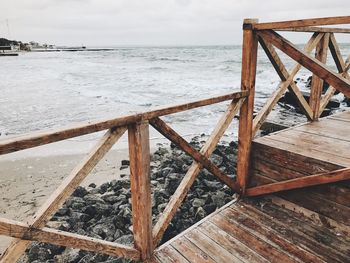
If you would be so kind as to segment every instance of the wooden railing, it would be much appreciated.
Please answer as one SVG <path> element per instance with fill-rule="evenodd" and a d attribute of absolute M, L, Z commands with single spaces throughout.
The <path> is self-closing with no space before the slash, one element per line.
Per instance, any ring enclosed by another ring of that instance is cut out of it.
<path fill-rule="evenodd" d="M 350 97 L 350 80 L 348 72 L 350 67 L 350 54 L 344 62 L 340 49 L 335 37 L 335 33 L 350 33 L 350 28 L 340 28 L 320 27 L 324 25 L 350 24 L 350 16 L 336 17 L 265 23 L 260 23 L 255 19 L 245 19 L 243 26 L 243 43 L 241 89 L 250 93 L 242 106 L 240 117 L 238 158 L 237 163 L 237 182 L 240 194 L 257 195 L 305 186 L 330 182 L 337 180 L 345 180 L 350 178 L 350 169 L 341 170 L 330 173 L 319 174 L 309 178 L 300 178 L 253 188 L 246 190 L 246 186 L 249 179 L 249 164 L 252 140 L 276 104 L 288 89 L 293 95 L 309 121 L 317 121 L 323 111 L 336 90 L 342 92 L 346 97 Z M 281 80 L 277 88 L 268 99 L 257 115 L 253 118 L 254 101 L 258 44 L 262 47 Z M 305 99 L 294 79 L 296 75 L 303 66 L 313 73 L 309 103 Z M 275 31 L 306 32 L 314 33 L 302 50 Z M 289 73 L 277 52 L 276 48 L 297 62 Z M 338 72 L 334 72 L 326 65 L 328 48 L 329 49 L 336 66 Z M 322 97 L 322 89 L 324 81 L 331 85 Z M 309 54 L 315 49 L 315 57 Z"/>
<path fill-rule="evenodd" d="M 163 108 L 151 111 L 105 120 L 82 124 L 62 129 L 37 133 L 0 141 L 0 155 L 14 152 L 100 131 L 108 130 L 89 154 L 64 180 L 28 224 L 0 218 L 0 234 L 16 238 L 11 244 L 1 258 L 1 262 L 15 262 L 25 250 L 31 241 L 40 241 L 58 245 L 81 249 L 137 260 L 144 260 L 150 258 L 177 210 L 183 201 L 200 171 L 204 168 L 241 195 L 258 195 L 278 190 L 296 188 L 302 184 L 306 186 L 350 178 L 350 169 L 341 170 L 326 174 L 320 174 L 307 178 L 300 178 L 254 188 L 246 189 L 249 172 L 249 164 L 252 141 L 259 128 L 287 89 L 292 92 L 309 120 L 316 121 L 337 89 L 349 98 L 350 95 L 350 84 L 348 72 L 350 65 L 350 58 L 345 62 L 342 57 L 334 33 L 350 33 L 350 29 L 319 27 L 323 25 L 350 24 L 350 16 L 344 17 L 322 18 L 270 23 L 259 23 L 254 19 L 245 19 L 243 27 L 243 41 L 241 91 L 221 96 Z M 129 140 L 130 172 L 134 245 L 133 247 L 48 228 L 44 226 L 103 157 L 127 130 Z M 150 171 L 149 124 L 153 127 L 194 159 L 192 164 L 154 226 L 152 225 Z M 202 149 L 197 151 L 175 131 L 159 118 L 162 116 L 230 100 L 231 102 Z M 237 179 L 233 180 L 208 159 L 211 155 L 220 139 L 239 110 L 239 137 L 237 167 Z M 253 119 L 255 84 L 258 47 L 259 42 L 270 60 L 281 80 L 277 88 L 257 115 Z M 313 72 L 310 103 L 305 100 L 298 86 L 294 82 L 294 78 L 302 66 Z M 275 31 L 314 32 L 303 51 Z M 275 49 L 279 49 L 297 62 L 289 73 Z M 338 72 L 334 72 L 325 65 L 328 47 L 335 62 Z M 331 85 L 325 95 L 321 96 L 323 80 Z M 316 48 L 316 58 L 309 54 Z"/>
<path fill-rule="evenodd" d="M 100 131 L 107 130 L 101 139 L 86 157 L 72 171 L 27 224 L 3 218 L 0 218 L 0 235 L 5 235 L 16 238 L 1 257 L 1 262 L 15 262 L 23 253 L 31 241 L 39 241 L 57 245 L 70 247 L 138 260 L 148 259 L 152 254 L 154 249 L 160 241 L 166 229 L 201 169 L 205 168 L 223 182 L 237 191 L 236 182 L 222 171 L 208 159 L 222 136 L 230 124 L 248 95 L 248 91 L 243 91 L 182 104 L 158 109 L 151 111 L 100 121 L 82 124 L 67 128 L 30 134 L 0 141 L 0 154 L 6 154 L 75 137 Z M 132 210 L 132 218 L 134 241 L 134 247 L 127 246 L 45 227 L 46 224 L 103 157 L 128 129 Z M 152 226 L 152 213 L 150 175 L 149 125 L 152 126 L 194 159 L 193 163 L 178 187 L 155 226 Z M 162 120 L 159 117 L 225 101 L 231 101 L 205 145 L 200 151 L 195 150 L 192 146 Z"/>

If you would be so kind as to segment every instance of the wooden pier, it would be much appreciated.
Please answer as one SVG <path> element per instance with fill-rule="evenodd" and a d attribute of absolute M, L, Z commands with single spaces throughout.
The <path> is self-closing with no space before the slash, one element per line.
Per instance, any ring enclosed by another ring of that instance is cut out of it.
<path fill-rule="evenodd" d="M 146 262 L 350 262 L 350 111 L 320 119 L 321 115 L 332 96 L 338 91 L 350 98 L 350 54 L 344 59 L 336 39 L 336 34 L 349 34 L 350 28 L 327 27 L 333 25 L 350 24 L 350 16 L 261 23 L 254 19 L 245 19 L 243 26 L 243 38 L 241 91 L 134 114 L 25 135 L 0 141 L 0 155 L 14 152 L 101 131 L 106 132 L 92 150 L 63 181 L 34 216 L 25 223 L 0 217 L 0 234 L 16 238 L 1 257 L 0 262 L 12 263 L 17 261 L 32 241 L 38 241 Z M 84 179 L 126 131 L 129 141 L 133 245 L 129 246 L 46 227 L 47 223 Z M 150 172 L 149 129 L 150 125 L 194 159 L 193 162 L 156 222 L 152 224 L 152 210 Z M 202 169 L 206 169 L 215 177 L 236 192 L 238 198 L 178 236 L 159 247 L 162 237 Z M 228 102 L 227 107 L 201 150 L 196 150 L 160 117 L 222 102 Z M 293 95 L 309 122 L 257 139 L 259 129 L 279 100 L 287 90 Z M 223 134 L 239 113 L 237 177 L 232 178 L 209 160 Z M 281 80 L 276 89 L 258 113 L 254 116 L 254 101 L 258 47 L 259 43 Z M 305 99 L 294 79 L 303 66 L 313 74 L 309 102 Z M 311 32 L 311 36 L 303 49 L 284 38 L 278 31 Z M 276 48 L 294 60 L 296 64 L 288 72 Z M 328 52 L 334 62 L 336 71 L 326 63 Z M 327 82 L 331 86 L 322 94 L 323 82 Z"/>
<path fill-rule="evenodd" d="M 154 254 L 153 262 L 284 262 L 348 262 L 350 257 L 350 180 L 346 181 L 303 188 L 304 185 L 299 184 L 300 189 L 286 191 L 284 184 L 281 189 L 266 187 L 268 184 L 297 178 L 312 174 L 323 173 L 350 167 L 350 110 L 333 116 L 321 119 L 317 122 L 309 123 L 271 134 L 254 140 L 252 148 L 253 155 L 250 185 L 246 191 L 247 195 L 260 195 L 272 191 L 282 191 L 262 197 L 247 197 L 238 201 L 233 201 L 215 213 L 209 216 L 177 237 L 158 248 Z"/>

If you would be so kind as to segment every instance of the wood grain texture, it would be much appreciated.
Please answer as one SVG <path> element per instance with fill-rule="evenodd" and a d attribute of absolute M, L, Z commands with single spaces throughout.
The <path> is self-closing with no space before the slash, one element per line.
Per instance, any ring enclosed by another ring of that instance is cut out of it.
<path fill-rule="evenodd" d="M 239 121 L 238 144 L 237 167 L 237 183 L 239 187 L 239 192 L 243 195 L 245 190 L 248 179 L 248 173 L 250 162 L 251 145 L 253 134 L 253 115 L 254 107 L 255 85 L 256 74 L 258 37 L 253 30 L 245 29 L 243 32 L 242 59 L 241 84 L 241 91 L 249 91 L 248 97 L 243 104 L 241 108 Z M 259 21 L 257 20 L 249 21 L 252 26 Z"/>
<path fill-rule="evenodd" d="M 318 120 L 319 117 L 322 112 L 320 112 L 321 96 L 324 82 L 323 79 L 319 78 L 317 75 L 313 74 L 312 79 L 311 85 L 311 89 L 309 101 L 310 106 L 312 110 L 313 114 L 312 120 L 314 121 Z M 329 33 L 326 33 L 316 47 L 315 58 L 321 62 L 321 63 L 326 64 L 327 58 L 327 54 L 329 42 Z"/>
<path fill-rule="evenodd" d="M 34 216 L 30 224 L 33 228 L 39 228 L 44 227 L 51 217 L 63 204 L 71 195 L 79 184 L 83 181 L 96 165 L 111 148 L 119 138 L 123 135 L 126 130 L 127 129 L 122 127 L 108 131 L 92 150 L 88 156 L 81 161 L 69 175 L 65 178 L 61 184 L 38 211 Z M 15 262 L 23 253 L 30 243 L 29 241 L 18 240 L 14 240 L 6 250 L 0 259 L 0 261 L 5 263 Z"/>
<path fill-rule="evenodd" d="M 153 229 L 153 241 L 155 246 L 160 242 L 163 235 L 168 226 L 177 210 L 180 206 L 187 194 L 194 181 L 202 168 L 201 164 L 194 162 L 189 169 L 180 183 L 178 187 L 155 225 Z M 244 99 L 240 99 L 238 102 L 234 101 L 231 102 L 224 114 L 218 122 L 215 128 L 205 144 L 201 150 L 200 153 L 206 157 L 209 157 L 214 150 L 217 144 L 224 133 L 228 127 L 231 123 L 234 117 L 241 107 Z"/>
<path fill-rule="evenodd" d="M 291 28 L 275 29 L 276 31 L 280 31 L 299 32 L 310 32 L 327 33 L 350 33 L 350 29 L 348 28 L 341 28 L 323 27 L 317 27 L 309 26 L 307 27 L 297 27 Z"/>
<path fill-rule="evenodd" d="M 67 139 L 92 133 L 108 129 L 115 127 L 119 127 L 161 116 L 167 115 L 180 112 L 221 102 L 245 97 L 249 94 L 246 90 L 245 91 L 237 92 L 210 98 L 198 100 L 191 102 L 169 106 L 162 107 L 146 112 L 122 116 L 116 118 L 110 119 L 93 121 L 91 122 L 78 124 L 64 128 L 45 131 L 35 132 L 29 134 L 6 139 L 0 141 L 0 155 L 14 152 L 25 149 L 60 141 Z"/>
<path fill-rule="evenodd" d="M 0 235 L 4 235 L 16 238 L 32 241 L 38 241 L 55 245 L 74 248 L 116 256 L 124 257 L 129 259 L 138 260 L 140 257 L 140 253 L 134 248 L 119 244 L 77 234 L 65 232 L 58 230 L 44 227 L 43 229 L 33 228 L 26 224 L 7 219 L 0 218 Z"/>
<path fill-rule="evenodd" d="M 132 202 L 132 217 L 134 240 L 135 247 L 141 254 L 141 259 L 144 260 L 151 258 L 153 251 L 152 228 L 152 211 L 151 196 L 150 173 L 150 157 L 149 134 L 149 126 L 148 121 L 144 121 L 144 122 L 131 125 L 128 128 L 129 149 L 130 165 L 131 198 Z"/>
<path fill-rule="evenodd" d="M 273 183 L 255 187 L 247 189 L 246 194 L 248 196 L 255 196 L 278 192 L 283 191 L 311 186 L 316 185 L 324 184 L 341 181 L 350 179 L 350 168 L 346 168 L 338 170 L 327 173 L 316 174 L 314 175 L 297 178 L 280 182 Z"/>
<path fill-rule="evenodd" d="M 350 24 L 350 16 L 340 16 L 336 17 L 329 17 L 319 18 L 305 19 L 295 20 L 276 22 L 260 23 L 253 25 L 253 29 L 257 30 L 276 29 L 292 28 L 303 27 L 313 26 L 332 25 L 346 24 Z"/>
<path fill-rule="evenodd" d="M 276 47 L 306 68 L 312 72 L 320 78 L 327 82 L 345 95 L 350 97 L 350 81 L 338 74 L 329 69 L 328 67 L 316 59 L 310 56 L 305 52 L 299 49 L 293 44 L 289 41 L 277 33 L 273 31 L 264 30 L 257 33 L 260 35 L 266 40 L 267 40 Z"/>
<path fill-rule="evenodd" d="M 215 176 L 222 182 L 229 186 L 232 190 L 237 190 L 237 186 L 234 180 L 228 176 L 223 172 L 205 156 L 192 147 L 192 146 L 177 133 L 175 131 L 159 118 L 155 118 L 150 120 L 150 124 L 158 131 L 185 152 L 189 155 Z"/>

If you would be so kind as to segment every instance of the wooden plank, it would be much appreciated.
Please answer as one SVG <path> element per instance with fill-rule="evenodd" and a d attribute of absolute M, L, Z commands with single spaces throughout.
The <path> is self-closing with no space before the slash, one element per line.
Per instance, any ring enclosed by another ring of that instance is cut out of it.
<path fill-rule="evenodd" d="M 276 22 L 260 23 L 253 25 L 253 29 L 257 30 L 274 29 L 294 28 L 301 27 L 313 26 L 332 25 L 346 24 L 350 24 L 350 16 L 340 16 L 336 17 L 327 17 L 319 18 L 305 19 L 295 20 Z"/>
<path fill-rule="evenodd" d="M 289 201 L 286 199 L 281 198 L 277 196 L 270 196 L 269 198 L 273 204 L 292 211 L 296 214 L 303 216 L 303 220 L 308 220 L 317 226 L 323 227 L 328 229 L 326 230 L 331 232 L 335 235 L 339 237 L 350 237 L 350 230 L 349 226 L 347 226 L 332 219 L 323 215 L 294 203 Z"/>
<path fill-rule="evenodd" d="M 300 247 L 288 238 L 280 236 L 275 230 L 267 225 L 266 226 L 261 222 L 258 221 L 254 218 L 252 218 L 247 215 L 240 209 L 236 206 L 231 206 L 230 208 L 225 210 L 224 213 L 233 220 L 234 220 L 239 224 L 250 230 L 255 234 L 261 238 L 268 242 L 274 243 L 276 245 L 282 250 L 286 252 L 303 262 L 319 262 L 322 260 L 312 253 Z"/>
<path fill-rule="evenodd" d="M 310 56 L 305 52 L 299 49 L 293 44 L 289 41 L 280 35 L 273 31 L 268 31 L 264 30 L 259 32 L 259 36 L 261 35 L 264 39 L 268 41 L 290 57 L 298 62 L 303 66 L 327 82 L 345 95 L 350 97 L 350 81 L 346 79 L 340 75 L 331 71 L 327 66 L 320 62 L 316 59 Z"/>
<path fill-rule="evenodd" d="M 5 235 L 26 240 L 43 242 L 59 246 L 62 246 L 80 249 L 115 256 L 119 256 L 131 259 L 138 260 L 140 257 L 140 253 L 136 249 L 123 245 L 77 234 L 65 232 L 58 230 L 45 227 L 41 229 L 33 228 L 26 224 L 7 219 L 0 218 L 0 235 Z"/>
<path fill-rule="evenodd" d="M 209 98 L 171 106 L 160 107 L 151 111 L 123 116 L 111 119 L 101 120 L 78 124 L 64 128 L 55 129 L 46 131 L 34 132 L 26 135 L 18 136 L 8 139 L 0 140 L 0 155 L 9 153 L 55 142 L 100 131 L 115 127 L 119 127 L 146 120 L 162 116 L 189 110 L 192 109 L 226 101 L 247 97 L 249 91 L 242 91 Z"/>
<path fill-rule="evenodd" d="M 179 253 L 176 249 L 171 246 L 167 246 L 167 247 L 162 248 L 162 250 L 158 251 L 155 255 L 161 263 L 189 263 L 189 261 Z"/>
<path fill-rule="evenodd" d="M 186 234 L 186 238 L 188 239 L 203 251 L 207 251 L 205 252 L 210 255 L 216 262 L 243 262 L 234 256 L 236 255 L 234 255 L 230 253 L 221 246 L 205 235 L 197 229 L 193 229 L 192 231 Z"/>
<path fill-rule="evenodd" d="M 327 173 L 323 173 L 299 178 L 292 179 L 285 181 L 268 184 L 247 189 L 246 196 L 255 196 L 282 191 L 316 185 L 329 183 L 346 180 L 350 179 L 350 168 L 346 168 Z"/>
<path fill-rule="evenodd" d="M 210 222 L 207 222 L 199 227 L 199 230 L 209 237 L 236 257 L 244 262 L 255 263 L 270 262 L 258 254 L 253 250 L 252 250 L 247 246 L 239 241 L 239 237 L 234 237 L 228 234 L 217 226 Z"/>
<path fill-rule="evenodd" d="M 108 131 L 92 150 L 88 156 L 82 160 L 69 175 L 65 178 L 61 184 L 38 211 L 35 215 L 30 225 L 35 228 L 39 228 L 44 227 L 51 217 L 63 204 L 66 200 L 86 177 L 103 157 L 111 148 L 119 138 L 123 135 L 126 130 L 127 129 L 122 127 Z M 0 260 L 2 262 L 15 262 L 23 253 L 30 243 L 30 241 L 14 240 L 3 254 Z"/>
<path fill-rule="evenodd" d="M 183 179 L 168 203 L 160 217 L 154 227 L 153 232 L 153 239 L 155 246 L 159 243 L 164 233 L 172 219 L 177 210 L 186 196 L 186 195 L 201 169 L 201 165 L 195 161 L 190 167 Z M 240 108 L 242 104 L 244 99 L 242 99 L 237 102 L 233 101 L 228 107 L 224 114 L 219 121 L 216 126 L 214 130 L 201 150 L 200 153 L 207 157 L 211 155 L 220 139 L 232 121 L 234 117 Z"/>
<path fill-rule="evenodd" d="M 317 75 L 313 74 L 312 79 L 310 96 L 309 101 L 309 103 L 313 113 L 313 121 L 318 120 L 319 117 L 322 112 L 320 112 L 320 107 L 321 97 L 323 86 L 324 81 L 320 78 Z M 316 48 L 316 51 L 315 58 L 321 62 L 321 63 L 326 64 L 328 47 L 329 43 L 329 33 L 326 33 L 318 44 Z"/>
<path fill-rule="evenodd" d="M 322 166 L 326 168 L 326 171 L 343 168 L 349 166 L 349 159 L 330 155 L 318 150 L 308 148 L 279 141 L 274 140 L 272 136 L 266 136 L 259 139 L 260 146 L 256 141 L 255 143 L 257 148 L 264 148 L 267 154 L 263 153 L 259 150 L 260 153 L 268 158 L 276 158 L 275 160 L 281 161 L 281 165 L 285 165 L 288 167 L 296 167 L 300 171 L 301 167 L 306 172 L 310 171 L 310 174 L 314 174 L 323 170 Z M 299 167 L 295 165 L 298 163 Z"/>
<path fill-rule="evenodd" d="M 190 241 L 186 238 L 184 237 L 179 239 L 172 243 L 172 246 L 190 262 L 197 263 L 216 263 L 207 253 L 201 250 L 195 245 Z"/>
<path fill-rule="evenodd" d="M 325 216 L 345 225 L 350 226 L 350 210 L 348 207 L 337 204 L 315 195 L 300 194 L 304 192 L 302 189 L 292 191 L 282 192 L 277 195 L 281 197 L 300 206 L 302 206 L 319 214 Z"/>
<path fill-rule="evenodd" d="M 318 256 L 327 262 L 344 262 L 348 250 L 347 243 L 345 242 L 339 237 L 311 224 L 303 217 L 291 211 L 286 210 L 282 207 L 275 206 L 268 201 L 261 200 L 262 202 L 258 202 L 255 204 L 249 204 L 245 202 L 241 202 L 240 204 L 244 210 L 244 214 L 248 215 L 256 221 L 276 231 L 282 237 L 293 241 L 298 246 Z"/>
<path fill-rule="evenodd" d="M 215 176 L 221 181 L 227 185 L 233 190 L 237 190 L 237 186 L 234 180 L 221 171 L 219 167 L 214 164 L 205 156 L 192 147 L 192 146 L 177 133 L 175 131 L 159 118 L 155 118 L 150 120 L 150 124 L 158 131 L 189 155 Z"/>
<path fill-rule="evenodd" d="M 350 126 L 346 123 L 342 121 L 340 121 L 336 119 L 327 118 L 327 119 L 317 122 L 311 124 L 313 125 L 306 125 L 300 126 L 295 128 L 295 130 L 302 131 L 322 136 L 341 140 L 349 142 L 350 140 Z"/>
<path fill-rule="evenodd" d="M 243 32 L 242 61 L 241 84 L 241 91 L 249 91 L 248 97 L 243 104 L 240 111 L 238 142 L 237 169 L 237 181 L 240 193 L 244 194 L 248 178 L 249 164 L 253 131 L 253 119 L 255 87 L 256 72 L 258 39 L 256 34 L 254 31 L 245 29 Z M 244 24 L 249 24 L 252 26 L 259 21 L 257 20 L 245 20 Z"/>
<path fill-rule="evenodd" d="M 266 259 L 271 262 L 295 262 L 295 260 L 274 246 L 251 233 L 237 224 L 232 220 L 228 217 L 225 216 L 225 211 L 223 211 L 220 218 L 217 216 L 210 219 L 210 223 L 211 222 L 232 236 L 239 238 L 240 242 L 241 242 L 248 246 L 252 249 L 257 253 Z"/>
<path fill-rule="evenodd" d="M 350 29 L 348 28 L 340 28 L 322 27 L 317 27 L 309 26 L 307 27 L 298 27 L 290 28 L 276 29 L 276 31 L 280 31 L 299 32 L 310 32 L 327 33 L 350 33 Z"/>
<path fill-rule="evenodd" d="M 297 130 L 290 130 L 274 135 L 273 134 L 273 139 L 279 141 L 292 144 L 297 146 L 300 145 L 304 150 L 310 149 L 314 149 L 326 153 L 343 158 L 348 158 L 350 163 L 350 142 L 344 141 L 336 138 L 326 137 Z"/>
<path fill-rule="evenodd" d="M 296 97 L 301 107 L 306 115 L 308 119 L 312 119 L 312 111 L 305 99 L 294 82 L 294 78 L 295 76 L 301 68 L 301 64 L 296 64 L 292 69 L 290 75 L 288 72 L 282 62 L 282 61 L 275 50 L 272 45 L 266 42 L 261 38 L 259 38 L 259 43 L 260 43 L 271 62 L 282 81 L 280 82 L 277 90 L 270 96 L 268 100 L 258 114 L 254 119 L 253 124 L 253 134 L 256 134 L 268 115 L 272 110 L 279 100 L 283 95 L 288 87 L 289 87 Z M 316 46 L 322 37 L 322 34 L 313 34 L 313 35 L 303 49 L 309 54 Z"/>
<path fill-rule="evenodd" d="M 152 228 L 152 211 L 151 196 L 150 173 L 150 157 L 149 134 L 149 125 L 147 121 L 146 121 L 128 126 L 129 155 L 130 159 L 130 174 L 131 190 L 132 212 L 132 217 L 134 240 L 135 247 L 141 254 L 141 259 L 144 260 L 151 258 L 153 251 Z"/>

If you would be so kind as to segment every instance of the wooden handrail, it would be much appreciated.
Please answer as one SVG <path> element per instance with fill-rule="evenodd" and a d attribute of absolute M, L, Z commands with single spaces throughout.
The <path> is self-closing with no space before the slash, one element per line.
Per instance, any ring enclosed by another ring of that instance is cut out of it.
<path fill-rule="evenodd" d="M 127 115 L 111 119 L 95 121 L 87 123 L 77 124 L 78 125 L 53 130 L 29 133 L 30 134 L 2 140 L 0 142 L 0 155 L 14 152 L 25 149 L 60 141 L 67 139 L 84 135 L 112 128 L 124 126 L 158 117 L 180 112 L 200 107 L 214 104 L 230 100 L 247 97 L 249 92 L 247 91 L 241 91 L 223 95 L 194 101 L 187 103 L 179 104 L 171 106 L 160 107 L 160 108 L 145 112 Z"/>
<path fill-rule="evenodd" d="M 314 26 L 331 25 L 350 24 L 350 16 L 340 16 L 336 17 L 329 17 L 319 18 L 305 19 L 295 20 L 276 22 L 258 23 L 254 24 L 251 28 L 254 30 L 280 29 L 289 28 L 294 28 L 303 27 Z"/>
<path fill-rule="evenodd" d="M 309 26 L 311 27 L 301 27 L 287 28 L 275 29 L 275 31 L 279 31 L 298 32 L 310 32 L 327 33 L 346 33 L 344 34 L 350 33 L 350 29 L 348 28 L 338 28 L 320 27 L 313 27 Z"/>

